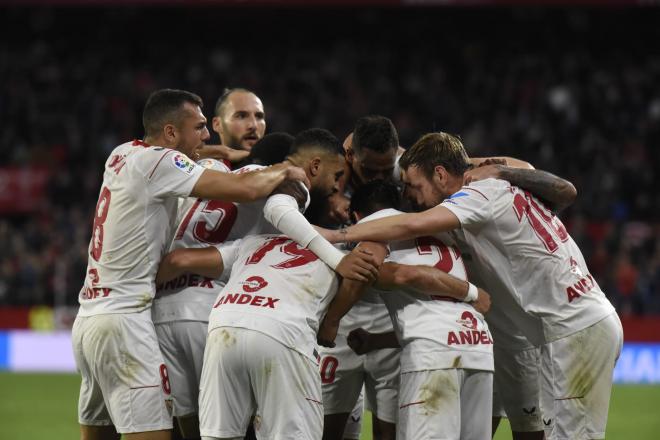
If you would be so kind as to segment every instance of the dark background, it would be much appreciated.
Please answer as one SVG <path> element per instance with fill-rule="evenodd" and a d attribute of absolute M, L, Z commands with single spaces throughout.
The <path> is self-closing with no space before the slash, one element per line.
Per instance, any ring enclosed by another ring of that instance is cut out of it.
<path fill-rule="evenodd" d="M 573 181 L 579 192 L 578 201 L 561 216 L 586 257 L 591 271 L 622 315 L 660 314 L 660 271 L 657 178 L 660 150 L 660 8 L 635 6 L 525 7 L 508 6 L 444 7 L 365 6 L 353 7 L 266 5 L 217 6 L 179 1 L 173 6 L 93 6 L 0 6 L 0 306 L 74 305 L 84 277 L 92 219 L 106 157 L 117 144 L 142 136 L 141 109 L 148 95 L 158 87 L 184 88 L 203 96 L 207 118 L 211 119 L 215 101 L 226 86 L 252 88 L 264 102 L 269 131 L 295 132 L 314 126 L 328 128 L 342 140 L 360 115 L 375 113 L 391 117 L 399 131 L 401 144 L 407 148 L 423 133 L 439 129 L 461 135 L 470 155 L 512 155 Z"/>

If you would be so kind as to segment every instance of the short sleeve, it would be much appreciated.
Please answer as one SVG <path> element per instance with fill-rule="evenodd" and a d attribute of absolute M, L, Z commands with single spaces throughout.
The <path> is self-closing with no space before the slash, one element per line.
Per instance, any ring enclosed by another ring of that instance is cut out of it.
<path fill-rule="evenodd" d="M 201 176 L 205 169 L 194 162 L 184 154 L 175 150 L 165 149 L 160 157 L 145 177 L 151 193 L 157 197 L 188 197 L 197 181 Z"/>
<path fill-rule="evenodd" d="M 216 249 L 220 252 L 222 259 L 224 268 L 222 275 L 219 277 L 223 279 L 228 279 L 233 265 L 237 261 L 242 241 L 240 238 L 236 240 L 230 241 L 222 243 L 215 245 Z"/>
<path fill-rule="evenodd" d="M 464 186 L 457 192 L 453 194 L 440 204 L 451 211 L 460 221 L 461 227 L 468 228 L 471 226 L 475 226 L 488 221 L 492 217 L 491 200 L 489 200 L 488 191 L 483 188 L 476 188 L 472 186 Z"/>

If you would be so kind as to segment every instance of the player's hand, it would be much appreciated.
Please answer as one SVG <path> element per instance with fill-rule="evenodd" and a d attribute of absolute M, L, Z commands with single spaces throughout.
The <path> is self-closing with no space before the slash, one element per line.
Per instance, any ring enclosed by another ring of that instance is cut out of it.
<path fill-rule="evenodd" d="M 350 200 L 341 193 L 337 192 L 330 196 L 327 201 L 328 203 L 328 212 L 327 216 L 333 223 L 338 224 L 343 224 L 348 223 L 349 219 L 349 210 Z"/>
<path fill-rule="evenodd" d="M 487 292 L 480 288 L 478 288 L 478 295 L 476 300 L 470 303 L 476 310 L 482 314 L 486 314 L 490 310 L 491 304 L 491 297 Z"/>
<path fill-rule="evenodd" d="M 286 167 L 286 179 L 291 180 L 301 181 L 308 189 L 312 186 L 305 172 L 302 168 L 291 165 L 285 164 L 279 165 L 274 165 L 274 167 L 281 166 Z"/>
<path fill-rule="evenodd" d="M 249 151 L 233 149 L 224 145 L 205 145 L 201 148 L 200 148 L 195 151 L 199 157 L 195 160 L 210 158 L 220 160 L 228 160 L 233 163 L 238 162 L 244 159 L 249 155 Z"/>
<path fill-rule="evenodd" d="M 369 352 L 374 350 L 371 338 L 372 334 L 362 328 L 358 328 L 350 332 L 347 338 L 347 342 L 349 346 L 356 354 L 360 355 L 365 354 Z"/>
<path fill-rule="evenodd" d="M 337 335 L 338 330 L 339 326 L 339 321 L 335 322 L 331 322 L 330 320 L 324 318 L 319 328 L 317 335 L 317 343 L 322 346 L 330 348 L 336 347 L 334 341 Z"/>
<path fill-rule="evenodd" d="M 464 179 L 463 184 L 466 185 L 472 182 L 482 180 L 489 178 L 499 178 L 502 164 L 492 164 L 482 165 L 489 161 L 495 161 L 489 158 L 477 167 L 467 171 L 464 174 Z"/>
<path fill-rule="evenodd" d="M 350 253 L 344 256 L 336 268 L 335 271 L 345 278 L 362 282 L 372 282 L 377 279 L 379 271 L 378 262 L 370 251 L 357 247 Z"/>

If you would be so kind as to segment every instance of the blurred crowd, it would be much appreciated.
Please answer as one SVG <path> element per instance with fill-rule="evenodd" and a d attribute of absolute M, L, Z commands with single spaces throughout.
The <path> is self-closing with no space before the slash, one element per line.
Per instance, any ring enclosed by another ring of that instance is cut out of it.
<path fill-rule="evenodd" d="M 32 167 L 49 170 L 46 198 L 28 214 L 2 212 L 0 220 L 0 305 L 75 304 L 86 266 L 88 241 L 105 158 L 115 145 L 141 136 L 141 109 L 150 91 L 164 87 L 184 88 L 204 97 L 207 117 L 211 120 L 214 103 L 225 87 L 241 86 L 254 90 L 265 104 L 268 131 L 295 132 L 313 126 L 329 128 L 342 140 L 358 117 L 372 112 L 390 117 L 398 128 L 402 146 L 408 147 L 422 134 L 439 129 L 461 135 L 470 155 L 511 155 L 572 180 L 579 192 L 578 201 L 561 216 L 584 253 L 592 273 L 622 314 L 660 314 L 660 260 L 657 181 L 660 139 L 660 9 L 523 10 L 454 8 L 365 10 L 330 9 L 264 10 L 255 7 L 210 9 L 196 8 L 43 9 L 9 8 L 0 11 L 0 169 Z"/>

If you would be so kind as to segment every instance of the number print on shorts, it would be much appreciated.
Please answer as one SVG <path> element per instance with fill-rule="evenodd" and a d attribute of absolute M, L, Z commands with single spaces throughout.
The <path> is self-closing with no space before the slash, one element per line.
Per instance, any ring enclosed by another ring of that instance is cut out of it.
<path fill-rule="evenodd" d="M 514 196 L 513 207 L 519 221 L 522 221 L 523 214 L 526 216 L 535 233 L 539 238 L 550 253 L 554 253 L 558 248 L 558 244 L 550 231 L 544 226 L 543 222 L 555 233 L 561 242 L 568 241 L 568 234 L 563 224 L 552 213 L 546 212 L 531 198 L 531 194 L 526 191 L 522 194 L 518 191 Z M 539 219 L 539 215 L 543 221 Z"/>
<path fill-rule="evenodd" d="M 285 237 L 276 237 L 269 240 L 251 255 L 246 262 L 246 265 L 259 263 L 267 254 L 279 245 L 290 242 L 280 248 L 280 252 L 295 257 L 270 266 L 277 269 L 286 269 L 301 266 L 319 259 L 315 254 L 306 248 L 302 248 L 296 243 Z"/>
<path fill-rule="evenodd" d="M 168 372 L 165 364 L 161 364 L 160 367 L 161 384 L 162 384 L 163 391 L 168 395 L 171 393 L 171 389 L 169 379 Z"/>
<path fill-rule="evenodd" d="M 327 384 L 333 383 L 335 379 L 335 375 L 338 364 L 338 359 L 332 356 L 327 356 L 323 358 L 320 369 L 320 373 L 322 381 L 322 383 Z"/>
<path fill-rule="evenodd" d="M 104 233 L 104 224 L 107 218 L 111 197 L 111 192 L 107 187 L 103 187 L 96 206 L 92 234 L 92 247 L 90 254 L 95 261 L 99 261 L 102 254 Z"/>

